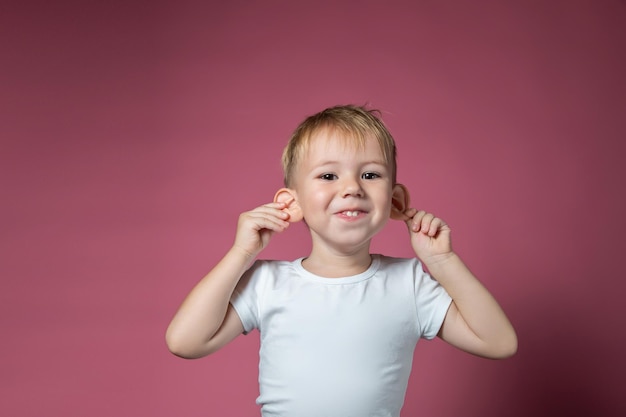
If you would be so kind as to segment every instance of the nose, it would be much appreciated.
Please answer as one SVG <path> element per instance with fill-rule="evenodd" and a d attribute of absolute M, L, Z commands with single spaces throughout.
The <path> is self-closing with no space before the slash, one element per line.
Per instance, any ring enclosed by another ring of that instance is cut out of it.
<path fill-rule="evenodd" d="M 342 197 L 347 197 L 351 196 L 356 197 L 363 197 L 364 193 L 363 189 L 359 180 L 355 178 L 345 178 L 342 182 Z"/>

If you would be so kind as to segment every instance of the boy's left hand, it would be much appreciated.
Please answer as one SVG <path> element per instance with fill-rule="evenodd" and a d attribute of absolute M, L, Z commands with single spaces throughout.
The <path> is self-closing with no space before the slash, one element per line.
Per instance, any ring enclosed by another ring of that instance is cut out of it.
<path fill-rule="evenodd" d="M 418 210 L 414 208 L 409 208 L 404 212 L 405 218 L 405 222 L 409 229 L 412 247 L 419 259 L 427 265 L 445 260 L 449 256 L 453 254 L 451 243 L 451 231 L 448 225 L 441 219 L 436 217 L 432 214 L 422 210 Z"/>

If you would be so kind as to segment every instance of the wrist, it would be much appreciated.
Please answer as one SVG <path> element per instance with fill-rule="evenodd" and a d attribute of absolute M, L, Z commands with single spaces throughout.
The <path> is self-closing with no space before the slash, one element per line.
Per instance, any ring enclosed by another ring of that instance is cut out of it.
<path fill-rule="evenodd" d="M 452 251 L 444 254 L 434 255 L 427 258 L 422 259 L 422 261 L 429 271 L 439 270 L 453 264 L 457 263 L 460 259 L 457 254 Z"/>
<path fill-rule="evenodd" d="M 254 260 L 258 254 L 258 252 L 254 252 L 240 246 L 234 244 L 228 252 L 228 256 L 242 261 L 247 263 Z"/>
<path fill-rule="evenodd" d="M 438 257 L 432 260 L 428 263 L 424 262 L 431 276 L 444 286 L 450 293 L 449 285 L 455 285 L 461 281 L 468 282 L 467 278 L 475 277 L 473 275 L 459 256 L 454 253 L 450 253 L 445 256 Z"/>

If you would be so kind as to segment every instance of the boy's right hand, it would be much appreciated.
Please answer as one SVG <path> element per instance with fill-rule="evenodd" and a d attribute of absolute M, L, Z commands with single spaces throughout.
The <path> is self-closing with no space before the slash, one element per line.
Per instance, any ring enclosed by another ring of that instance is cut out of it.
<path fill-rule="evenodd" d="M 289 225 L 288 219 L 289 215 L 285 210 L 287 204 L 280 202 L 266 204 L 247 212 L 242 213 L 239 218 L 235 240 L 233 248 L 243 251 L 248 257 L 253 258 L 267 246 L 272 236 L 275 232 L 283 232 Z"/>

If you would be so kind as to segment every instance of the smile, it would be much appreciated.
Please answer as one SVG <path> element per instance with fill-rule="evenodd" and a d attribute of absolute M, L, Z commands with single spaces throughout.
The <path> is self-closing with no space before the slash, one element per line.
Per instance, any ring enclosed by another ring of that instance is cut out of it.
<path fill-rule="evenodd" d="M 341 214 L 347 217 L 357 217 L 360 215 L 365 213 L 365 212 L 357 210 L 347 210 L 349 211 L 345 211 L 341 212 Z"/>

